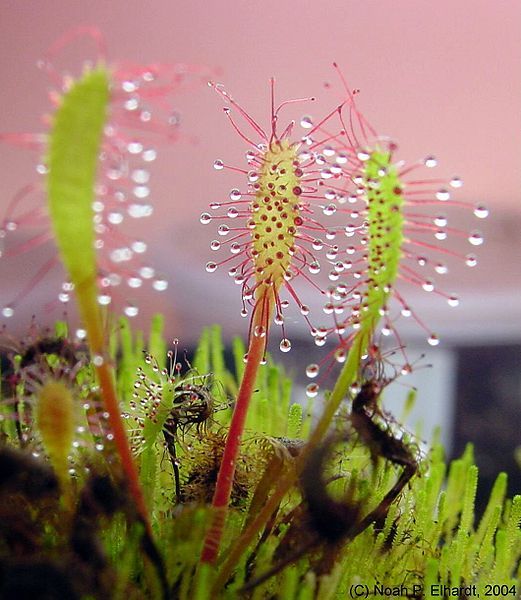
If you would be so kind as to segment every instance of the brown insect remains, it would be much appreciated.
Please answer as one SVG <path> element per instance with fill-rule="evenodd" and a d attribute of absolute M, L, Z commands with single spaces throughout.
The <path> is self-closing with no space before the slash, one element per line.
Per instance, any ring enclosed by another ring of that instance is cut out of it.
<path fill-rule="evenodd" d="M 182 497 L 179 464 L 175 445 L 180 431 L 183 436 L 191 429 L 195 427 L 197 435 L 201 436 L 206 429 L 207 423 L 214 411 L 214 401 L 206 381 L 201 386 L 194 383 L 184 382 L 174 388 L 174 396 L 173 405 L 169 416 L 163 425 L 163 433 L 174 475 L 176 499 L 178 503 L 182 502 Z"/>

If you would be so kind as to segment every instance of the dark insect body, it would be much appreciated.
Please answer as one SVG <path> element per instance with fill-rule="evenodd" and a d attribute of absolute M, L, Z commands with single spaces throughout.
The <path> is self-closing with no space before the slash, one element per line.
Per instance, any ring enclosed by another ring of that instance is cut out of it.
<path fill-rule="evenodd" d="M 361 389 L 353 401 L 351 421 L 360 438 L 369 448 L 373 462 L 380 456 L 395 464 L 403 467 L 402 474 L 377 507 L 366 516 L 355 529 L 356 535 L 365 529 L 370 523 L 374 522 L 377 528 L 382 527 L 390 506 L 410 480 L 418 472 L 418 464 L 410 449 L 402 440 L 395 437 L 389 428 L 385 429 L 373 419 L 377 416 L 383 417 L 382 413 L 378 406 L 378 399 L 387 382 L 383 385 L 376 381 L 372 380 L 363 383 Z"/>
<path fill-rule="evenodd" d="M 214 401 L 207 384 L 197 385 L 193 383 L 183 382 L 174 388 L 174 397 L 172 409 L 163 427 L 163 433 L 174 475 L 176 499 L 178 503 L 182 502 L 182 497 L 178 458 L 175 445 L 178 437 L 179 430 L 184 436 L 194 425 L 198 436 L 201 436 L 206 427 L 207 423 L 214 411 Z"/>

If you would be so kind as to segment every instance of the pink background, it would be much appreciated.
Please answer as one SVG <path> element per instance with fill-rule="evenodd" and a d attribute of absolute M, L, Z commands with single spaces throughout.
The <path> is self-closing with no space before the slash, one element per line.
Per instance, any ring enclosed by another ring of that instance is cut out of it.
<path fill-rule="evenodd" d="M 360 89 L 359 106 L 377 129 L 398 142 L 401 157 L 411 162 L 432 153 L 440 159 L 436 176 L 460 175 L 466 183 L 457 198 L 488 204 L 492 215 L 484 223 L 458 212 L 463 229 L 482 228 L 487 243 L 479 249 L 480 265 L 472 271 L 456 265 L 440 287 L 461 296 L 461 307 L 451 310 L 441 299 L 413 289 L 407 294 L 423 319 L 448 340 L 521 339 L 521 208 L 520 197 L 521 81 L 521 3 L 516 0 L 437 0 L 292 2 L 287 0 L 192 2 L 117 0 L 108 1 L 4 0 L 0 6 L 0 72 L 2 76 L 0 131 L 41 131 L 40 116 L 48 109 L 46 77 L 34 65 L 49 45 L 66 30 L 81 24 L 97 25 L 106 35 L 109 58 L 144 62 L 189 62 L 221 69 L 218 77 L 249 112 L 265 125 L 269 116 L 268 78 L 276 76 L 278 99 L 315 95 L 321 99 L 312 106 L 299 106 L 284 113 L 290 119 L 309 113 L 318 115 L 332 105 L 332 92 L 324 90 L 324 81 L 337 82 L 331 64 L 336 59 L 352 86 Z M 151 262 L 171 280 L 168 292 L 141 303 L 141 322 L 144 327 L 151 313 L 162 310 L 167 315 L 168 333 L 190 343 L 204 325 L 215 321 L 223 323 L 228 334 L 246 332 L 246 322 L 240 318 L 239 290 L 224 273 L 206 274 L 204 264 L 213 257 L 208 246 L 217 226 L 200 226 L 199 217 L 209 202 L 225 198 L 230 187 L 245 187 L 240 175 L 214 172 L 212 165 L 216 157 L 242 167 L 245 147 L 224 118 L 221 99 L 205 85 L 178 98 L 185 132 L 197 139 L 164 149 L 158 160 L 151 183 L 155 216 L 140 223 L 140 235 L 149 241 Z M 25 151 L 2 146 L 2 186 L 0 208 L 6 205 L 14 193 L 34 175 L 33 157 Z M 61 276 L 56 271 L 23 302 L 8 327 L 25 329 L 31 314 L 36 313 L 40 322 L 50 321 L 61 313 L 45 314 L 41 307 L 50 299 Z M 32 260 L 22 262 L 0 260 L 1 306 L 34 274 Z M 305 326 L 298 320 L 289 324 L 290 335 Z M 318 307 L 311 295 L 304 300 Z M 423 336 L 413 327 L 410 334 Z"/>

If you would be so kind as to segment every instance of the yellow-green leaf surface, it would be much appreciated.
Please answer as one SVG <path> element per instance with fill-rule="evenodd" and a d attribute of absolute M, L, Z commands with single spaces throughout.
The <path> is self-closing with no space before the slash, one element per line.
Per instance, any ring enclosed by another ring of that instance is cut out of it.
<path fill-rule="evenodd" d="M 100 67 L 86 73 L 63 95 L 61 104 L 55 113 L 49 141 L 48 156 L 49 171 L 47 180 L 49 208 L 55 236 L 62 260 L 71 280 L 75 287 L 81 314 L 86 326 L 90 329 L 89 335 L 94 350 L 99 351 L 102 344 L 101 325 L 94 325 L 100 322 L 96 300 L 96 279 L 97 271 L 94 244 L 93 215 L 93 203 L 97 163 L 109 99 L 109 78 L 106 69 Z"/>
<path fill-rule="evenodd" d="M 103 358 L 109 348 L 105 346 L 103 325 L 97 299 L 97 268 L 94 244 L 93 205 L 97 165 L 109 100 L 109 74 L 101 65 L 95 69 L 87 72 L 63 95 L 61 104 L 55 113 L 49 141 L 48 156 L 49 175 L 47 179 L 49 208 L 55 236 L 64 265 L 74 286 L 81 316 L 83 320 L 92 354 L 101 356 L 101 361 L 96 366 L 98 378 L 114 439 L 133 496 L 139 512 L 151 536 L 147 511 L 135 466 L 122 421 L 114 384 L 114 375 L 111 365 Z"/>

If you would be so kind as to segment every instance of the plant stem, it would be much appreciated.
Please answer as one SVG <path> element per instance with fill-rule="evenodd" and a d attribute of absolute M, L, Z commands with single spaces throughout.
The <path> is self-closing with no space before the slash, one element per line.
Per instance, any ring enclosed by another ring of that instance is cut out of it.
<path fill-rule="evenodd" d="M 212 564 L 216 561 L 224 528 L 228 505 L 231 494 L 242 434 L 255 383 L 257 372 L 264 355 L 266 342 L 266 337 L 255 335 L 256 326 L 262 326 L 268 322 L 272 311 L 268 307 L 263 310 L 255 311 L 251 329 L 246 365 L 237 398 L 225 446 L 212 503 L 212 515 L 210 525 L 207 532 L 201 556 L 201 562 Z"/>
<path fill-rule="evenodd" d="M 114 439 L 114 443 L 132 496 L 136 505 L 139 514 L 149 534 L 151 534 L 151 527 L 142 489 L 140 485 L 138 473 L 131 451 L 121 416 L 120 408 L 116 392 L 113 368 L 104 355 L 105 340 L 99 308 L 96 299 L 94 282 L 92 279 L 76 287 L 76 292 L 81 315 L 87 331 L 87 337 L 94 362 L 98 357 L 102 362 L 96 368 L 104 405 L 109 416 L 109 422 Z"/>
<path fill-rule="evenodd" d="M 327 400 L 324 410 L 308 441 L 298 458 L 294 470 L 290 470 L 278 482 L 271 496 L 257 516 L 242 533 L 232 548 L 230 553 L 223 565 L 213 586 L 212 593 L 217 594 L 228 579 L 237 562 L 256 534 L 271 516 L 286 494 L 294 484 L 305 465 L 308 455 L 324 436 L 340 404 L 347 394 L 350 387 L 357 379 L 360 360 L 366 349 L 370 335 L 371 327 L 363 327 L 359 331 L 352 344 L 347 359 L 334 387 L 333 391 Z"/>
<path fill-rule="evenodd" d="M 319 443 L 326 433 L 331 422 L 343 399 L 345 399 L 349 391 L 352 384 L 357 380 L 360 362 L 362 356 L 366 351 L 370 333 L 366 328 L 362 327 L 357 334 L 349 351 L 347 359 L 337 380 L 331 394 L 327 399 L 324 410 L 308 441 L 307 448 L 312 449 L 315 445 Z"/>
<path fill-rule="evenodd" d="M 125 429 L 121 420 L 119 403 L 116 394 L 112 367 L 108 363 L 104 363 L 96 367 L 99 382 L 105 407 L 109 416 L 109 423 L 118 455 L 127 480 L 130 492 L 136 504 L 138 512 L 150 534 L 151 532 L 147 508 L 144 499 L 142 489 L 139 483 L 138 472 L 128 442 Z"/>

